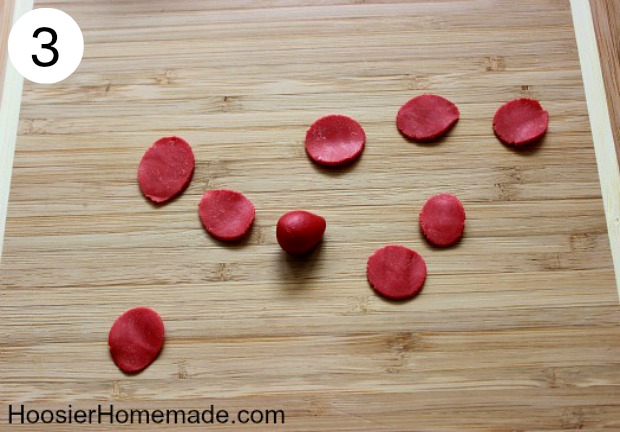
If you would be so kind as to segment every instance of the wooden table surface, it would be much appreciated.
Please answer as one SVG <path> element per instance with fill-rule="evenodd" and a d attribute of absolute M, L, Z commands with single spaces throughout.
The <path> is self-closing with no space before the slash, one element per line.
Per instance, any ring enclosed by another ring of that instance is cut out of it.
<path fill-rule="evenodd" d="M 63 83 L 47 86 L 25 83 L 1 268 L 0 401 L 37 408 L 95 408 L 99 402 L 121 408 L 169 408 L 284 409 L 286 425 L 255 425 L 252 430 L 337 431 L 517 431 L 620 430 L 620 311 L 587 108 L 569 3 L 559 0 L 402 2 L 296 1 L 248 3 L 242 0 L 125 2 L 39 0 L 35 5 L 63 8 L 81 24 L 87 47 L 79 70 Z M 193 145 L 198 163 L 192 184 L 180 198 L 160 208 L 143 200 L 135 180 L 136 166 L 143 152 L 159 135 L 180 134 Z M 167 338 L 163 354 L 143 374 L 124 376 L 109 358 L 106 338 L 110 325 L 121 312 L 140 304 L 155 308 L 165 319 Z M 430 275 L 420 297 L 405 303 L 386 302 L 374 295 L 365 280 L 365 259 L 377 248 L 393 242 L 417 249 L 427 260 Z M 303 149 L 304 132 L 314 119 L 332 111 L 354 116 L 365 127 L 369 141 L 361 161 L 344 170 L 322 170 L 308 162 Z M 197 204 L 204 189 L 231 188 L 244 192 L 257 206 L 257 220 L 248 241 L 228 247 L 206 236 L 198 221 Z M 463 117 L 446 138 L 434 145 L 417 145 L 403 140 L 394 127 L 394 113 L 409 97 L 424 92 L 440 93 L 458 104 Z M 540 146 L 518 153 L 499 144 L 491 131 L 491 116 L 502 102 L 521 95 L 539 99 L 551 114 L 550 131 Z M 462 199 L 468 215 L 465 237 L 458 246 L 443 251 L 425 244 L 417 225 L 417 214 L 429 195 L 451 191 Z M 306 260 L 289 259 L 277 247 L 274 226 L 280 214 L 299 207 L 314 211 L 329 220 L 325 243 Z M 145 430 L 177 430 L 172 426 L 141 426 Z M 50 425 L 40 430 L 68 430 L 67 425 Z M 99 427 L 112 430 L 140 429 L 135 426 Z M 0 424 L 6 426 L 7 408 L 1 409 Z M 242 430 L 231 425 L 211 430 Z"/>

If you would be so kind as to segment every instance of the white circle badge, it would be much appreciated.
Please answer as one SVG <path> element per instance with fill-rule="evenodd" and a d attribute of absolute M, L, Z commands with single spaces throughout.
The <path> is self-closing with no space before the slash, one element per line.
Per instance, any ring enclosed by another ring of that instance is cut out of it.
<path fill-rule="evenodd" d="M 80 64 L 83 55 L 84 45 L 83 36 L 79 26 L 72 17 L 60 10 L 51 8 L 39 8 L 31 11 L 22 16 L 13 26 L 9 36 L 8 49 L 10 60 L 19 73 L 29 80 L 38 83 L 56 83 L 63 80 L 72 74 Z"/>

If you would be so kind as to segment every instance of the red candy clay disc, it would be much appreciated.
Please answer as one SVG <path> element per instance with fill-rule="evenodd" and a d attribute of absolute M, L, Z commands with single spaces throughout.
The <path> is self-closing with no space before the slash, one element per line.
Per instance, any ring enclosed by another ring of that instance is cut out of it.
<path fill-rule="evenodd" d="M 192 150 L 188 143 L 180 137 L 173 136 L 158 139 L 145 153 L 138 166 L 138 180 L 141 191 L 148 198 L 156 203 L 163 203 L 173 198 L 185 189 L 188 185 L 194 172 L 195 162 Z"/>
<path fill-rule="evenodd" d="M 538 101 L 533 99 L 522 98 L 513 100 L 505 104 L 498 109 L 494 117 L 493 124 L 494 131 L 497 136 L 504 144 L 514 146 L 521 146 L 534 142 L 543 136 L 547 132 L 549 119 L 548 112 L 544 110 Z"/>
<path fill-rule="evenodd" d="M 160 316 L 154 310 L 144 307 L 137 307 L 122 314 L 113 324 L 109 333 L 108 341 L 112 358 L 116 365 L 123 371 L 127 373 L 136 373 L 148 367 L 157 357 L 161 350 L 164 340 L 164 325 Z"/>
<path fill-rule="evenodd" d="M 296 210 L 285 214 L 278 220 L 276 232 L 277 240 L 283 250 L 290 254 L 297 255 L 307 253 L 315 247 L 321 241 L 326 228 L 326 222 L 324 218 L 320 216 L 304 210 Z"/>
<path fill-rule="evenodd" d="M 389 245 L 375 251 L 368 260 L 367 265 L 367 278 L 374 291 L 380 295 L 390 299 L 401 300 L 412 298 L 420 292 L 426 279 L 427 271 L 425 262 L 421 256 L 416 252 L 400 245 Z"/>
<path fill-rule="evenodd" d="M 364 149 L 366 137 L 363 128 L 354 120 L 348 117 L 341 115 L 329 115 L 319 119 L 313 123 L 306 134 L 305 148 L 308 155 L 312 160 L 318 164 L 326 166 L 333 166 L 345 164 L 359 157 Z"/>
<path fill-rule="evenodd" d="M 238 192 L 230 190 L 212 190 L 204 193 L 199 205 L 199 214 L 203 225 L 207 232 L 214 237 L 220 240 L 227 241 L 234 241 L 244 236 L 248 231 L 254 221 L 255 213 L 254 205 L 242 194 Z"/>
<path fill-rule="evenodd" d="M 456 105 L 450 101 L 440 96 L 431 94 L 426 94 L 412 98 L 400 108 L 397 115 L 397 126 L 401 133 L 412 140 L 421 141 L 428 141 L 439 137 L 445 133 L 458 121 L 460 114 Z"/>
<path fill-rule="evenodd" d="M 461 238 L 465 224 L 465 211 L 463 206 L 459 200 L 454 196 L 449 194 L 442 194 L 431 197 L 424 205 L 419 215 L 419 220 L 422 231 L 429 242 L 437 246 L 448 246 L 454 244 Z"/>

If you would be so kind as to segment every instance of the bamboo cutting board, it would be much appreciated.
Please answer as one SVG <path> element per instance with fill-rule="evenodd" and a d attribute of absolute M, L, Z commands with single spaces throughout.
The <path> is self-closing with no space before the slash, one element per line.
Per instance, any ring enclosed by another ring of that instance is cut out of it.
<path fill-rule="evenodd" d="M 37 0 L 34 6 L 62 8 L 80 24 L 85 38 L 84 60 L 68 80 L 54 85 L 24 85 L 1 269 L 1 344 L 2 428 L 7 427 L 8 404 L 25 404 L 31 409 L 94 408 L 100 403 L 122 408 L 169 409 L 175 408 L 284 409 L 285 425 L 254 425 L 251 430 L 340 431 L 509 431 L 620 430 L 620 312 L 594 150 L 569 2 L 561 0 L 396 2 L 386 1 L 151 1 Z M 182 197 L 162 207 L 151 206 L 139 193 L 135 169 L 145 149 L 158 137 L 175 134 L 191 142 L 198 162 L 192 183 Z M 167 340 L 160 358 L 139 376 L 122 375 L 108 356 L 107 333 L 117 315 L 140 304 L 157 309 L 166 323 Z M 406 303 L 386 302 L 373 294 L 365 279 L 366 259 L 376 248 L 389 243 L 403 244 L 423 254 L 430 272 L 422 295 Z M 369 140 L 361 161 L 344 170 L 321 170 L 307 160 L 302 143 L 309 124 L 328 112 L 352 116 L 364 126 Z M 217 243 L 202 231 L 196 208 L 204 189 L 229 188 L 241 191 L 257 205 L 257 220 L 248 241 L 230 246 Z M 395 113 L 403 102 L 420 93 L 438 93 L 457 103 L 462 118 L 446 138 L 432 146 L 405 142 L 395 129 Z M 501 103 L 520 96 L 538 98 L 550 114 L 550 130 L 540 146 L 517 152 L 500 145 L 491 130 L 492 116 Z M 417 215 L 426 198 L 440 192 L 456 193 L 467 209 L 466 236 L 457 247 L 444 250 L 429 247 L 418 230 Z M 299 208 L 317 212 L 329 221 L 325 241 L 306 261 L 285 257 L 275 241 L 275 223 L 282 213 Z M 180 426 L 106 426 L 111 430 L 177 430 Z M 45 430 L 68 430 L 68 425 L 50 425 Z M 221 428 L 241 431 L 239 424 Z"/>

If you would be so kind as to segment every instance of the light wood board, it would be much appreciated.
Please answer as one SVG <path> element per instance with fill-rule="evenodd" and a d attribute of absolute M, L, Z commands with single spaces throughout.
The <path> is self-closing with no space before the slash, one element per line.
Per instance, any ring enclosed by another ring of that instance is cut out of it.
<path fill-rule="evenodd" d="M 78 20 L 85 37 L 85 56 L 77 72 L 65 82 L 45 87 L 25 82 L 2 261 L 0 381 L 3 404 L 24 402 L 33 407 L 91 407 L 112 402 L 118 408 L 195 408 L 200 407 L 285 409 L 287 424 L 254 426 L 254 430 L 339 431 L 543 431 L 620 430 L 620 310 L 570 6 L 567 1 L 312 2 L 182 1 L 62 1 L 37 1 L 35 5 L 61 8 Z M 158 137 L 176 133 L 192 143 L 198 161 L 195 176 L 184 196 L 158 209 L 142 199 L 136 181 L 136 166 L 145 149 Z M 110 325 L 120 313 L 139 304 L 155 308 L 166 321 L 167 341 L 161 357 L 138 376 L 124 376 L 108 357 L 106 338 Z M 373 295 L 365 279 L 365 260 L 376 248 L 395 242 L 417 249 L 426 259 L 430 274 L 421 296 L 408 303 L 388 303 Z M 362 159 L 347 170 L 319 170 L 307 160 L 302 146 L 306 128 L 319 116 L 334 112 L 353 116 L 364 125 L 369 140 Z M 257 206 L 257 220 L 249 240 L 233 247 L 219 244 L 204 234 L 197 216 L 197 202 L 205 189 L 226 187 L 243 191 Z M 411 96 L 426 92 L 440 93 L 457 103 L 463 116 L 452 132 L 435 146 L 408 143 L 397 132 L 393 121 L 398 107 Z M 491 119 L 499 104 L 519 96 L 537 97 L 551 114 L 550 130 L 541 145 L 520 153 L 503 147 L 492 134 Z M 465 239 L 447 251 L 428 247 L 418 230 L 417 215 L 426 198 L 438 192 L 453 192 L 464 202 L 468 217 Z M 300 207 L 325 215 L 329 226 L 324 245 L 304 262 L 285 257 L 276 244 L 274 225 L 283 212 Z M 44 430 L 67 430 L 66 424 Z"/>

